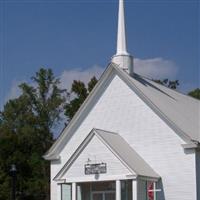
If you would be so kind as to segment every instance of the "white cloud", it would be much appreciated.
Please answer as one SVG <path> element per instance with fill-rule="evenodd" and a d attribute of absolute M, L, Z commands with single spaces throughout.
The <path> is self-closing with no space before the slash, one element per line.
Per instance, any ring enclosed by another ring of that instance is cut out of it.
<path fill-rule="evenodd" d="M 8 100 L 16 98 L 20 96 L 21 92 L 18 86 L 23 82 L 21 81 L 13 80 L 11 84 L 11 85 L 10 89 L 4 97 L 2 95 L 2 98 L 0 98 L 0 110 L 3 110 L 4 106 Z"/>
<path fill-rule="evenodd" d="M 70 70 L 64 70 L 61 75 L 60 78 L 61 84 L 61 88 L 65 88 L 69 90 L 71 89 L 71 85 L 74 79 L 75 80 L 80 80 L 84 82 L 84 83 L 88 83 L 90 79 L 95 75 L 98 80 L 100 76 L 104 70 L 103 68 L 97 65 L 95 65 L 91 67 L 84 70 L 82 70 L 79 68 L 74 69 Z"/>
<path fill-rule="evenodd" d="M 176 64 L 172 61 L 161 58 L 142 59 L 136 58 L 134 60 L 134 71 L 139 74 L 145 76 L 156 79 L 162 79 L 164 78 L 175 79 L 178 71 L 178 68 Z M 60 76 L 61 84 L 61 88 L 70 90 L 73 80 L 80 80 L 87 84 L 90 79 L 94 76 L 98 79 L 105 69 L 97 65 L 95 65 L 91 67 L 86 69 L 76 68 L 69 70 L 64 70 Z M 14 80 L 12 83 L 11 88 L 7 95 L 6 96 L 6 100 L 15 98 L 19 96 L 20 94 L 20 90 L 18 87 L 19 84 L 26 81 L 18 81 Z"/>
<path fill-rule="evenodd" d="M 141 59 L 135 58 L 134 61 L 134 68 L 135 72 L 141 75 L 149 77 L 155 79 L 165 79 L 163 78 L 175 79 L 178 71 L 178 67 L 173 61 L 164 59 L 162 58 Z"/>
<path fill-rule="evenodd" d="M 165 79 L 163 78 L 175 79 L 178 71 L 178 68 L 176 64 L 172 61 L 161 58 L 142 59 L 136 58 L 134 60 L 134 68 L 135 72 L 141 75 L 156 79 Z M 91 67 L 84 70 L 77 68 L 70 70 L 64 70 L 60 77 L 61 81 L 61 87 L 70 90 L 73 80 L 80 80 L 87 84 L 91 77 L 96 76 L 98 79 L 104 70 L 103 68 L 97 65 L 95 65 Z"/>
<path fill-rule="evenodd" d="M 24 81 L 21 81 L 13 80 L 11 86 L 11 88 L 7 95 L 6 94 L 5 102 L 10 99 L 13 99 L 19 97 L 21 93 L 20 88 L 18 86 Z"/>

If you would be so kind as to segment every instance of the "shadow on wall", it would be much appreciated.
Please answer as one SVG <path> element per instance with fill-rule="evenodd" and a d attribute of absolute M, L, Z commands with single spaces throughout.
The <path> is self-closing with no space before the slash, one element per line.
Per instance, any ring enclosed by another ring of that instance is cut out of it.
<path fill-rule="evenodd" d="M 51 165 L 56 165 L 61 164 L 61 160 L 59 159 L 55 160 L 53 160 L 51 161 Z"/>
<path fill-rule="evenodd" d="M 193 149 L 184 149 L 184 153 L 187 155 L 190 154 L 194 154 L 195 152 L 195 150 Z"/>
<path fill-rule="evenodd" d="M 156 199 L 159 200 L 166 200 L 165 197 L 164 190 L 163 186 L 162 179 L 160 179 L 157 184 L 157 189 L 161 189 L 161 191 L 157 192 L 156 198 L 157 197 Z"/>

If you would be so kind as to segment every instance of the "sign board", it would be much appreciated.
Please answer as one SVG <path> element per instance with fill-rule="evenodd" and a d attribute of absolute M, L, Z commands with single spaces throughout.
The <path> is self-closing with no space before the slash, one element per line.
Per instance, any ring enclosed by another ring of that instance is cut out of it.
<path fill-rule="evenodd" d="M 102 174 L 107 172 L 107 168 L 106 163 L 99 163 L 95 164 L 86 164 L 85 167 L 85 173 L 86 175 L 97 174 Z"/>

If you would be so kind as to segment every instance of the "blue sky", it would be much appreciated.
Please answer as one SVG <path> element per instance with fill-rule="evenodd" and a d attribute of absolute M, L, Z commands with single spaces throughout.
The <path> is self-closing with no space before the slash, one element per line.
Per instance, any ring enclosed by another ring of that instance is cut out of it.
<path fill-rule="evenodd" d="M 115 54 L 117 22 L 118 0 L 50 0 L 46 1 L 38 0 L 24 1 L 20 0 L 4 1 L 0 1 L 0 107 L 4 104 L 7 99 L 12 98 L 18 95 L 17 84 L 23 81 L 28 81 L 40 67 L 45 67 L 52 68 L 56 75 L 60 77 L 62 81 L 62 87 L 68 87 L 73 79 L 82 79 L 86 82 L 92 74 L 99 75 L 107 65 L 111 56 Z M 199 76 L 200 78 L 198 55 L 199 51 L 198 28 L 199 24 L 198 19 L 198 15 L 199 9 L 198 0 L 127 0 L 125 5 L 126 7 L 126 17 L 128 46 L 128 50 L 135 58 L 135 71 L 153 78 L 164 78 L 179 79 L 181 84 L 180 91 L 185 92 L 194 88 L 199 87 Z"/>

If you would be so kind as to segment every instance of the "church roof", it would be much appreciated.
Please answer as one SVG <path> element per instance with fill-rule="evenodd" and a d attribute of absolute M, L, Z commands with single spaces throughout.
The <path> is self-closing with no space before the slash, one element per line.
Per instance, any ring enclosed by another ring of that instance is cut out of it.
<path fill-rule="evenodd" d="M 187 95 L 180 93 L 175 90 L 169 88 L 149 79 L 136 74 L 132 77 L 125 73 L 122 74 L 128 79 L 136 90 L 139 96 L 161 117 L 183 137 L 184 139 L 194 141 L 200 142 L 200 101 Z"/>
<path fill-rule="evenodd" d="M 54 179 L 57 180 L 62 179 L 62 177 L 72 164 L 75 160 L 79 154 L 80 154 L 90 141 L 95 134 L 113 153 L 118 157 L 121 162 L 129 168 L 132 172 L 138 176 L 153 178 L 157 179 L 161 178 L 145 161 L 119 134 L 103 130 L 97 129 L 94 128 L 88 135 L 75 152 L 59 172 Z"/>
<path fill-rule="evenodd" d="M 92 100 L 103 85 L 109 76 L 113 71 L 126 83 L 131 87 L 136 94 L 160 117 L 187 143 L 195 142 L 200 143 L 200 101 L 159 84 L 149 79 L 136 74 L 131 76 L 115 64 L 111 62 L 104 72 L 97 84 L 71 121 L 66 128 L 59 137 L 49 150 L 44 156 L 44 158 L 50 160 L 59 158 L 58 155 L 61 150 L 71 137 L 73 135 L 74 131 L 75 124 L 82 119 L 83 119 L 84 111 L 89 105 Z"/>

